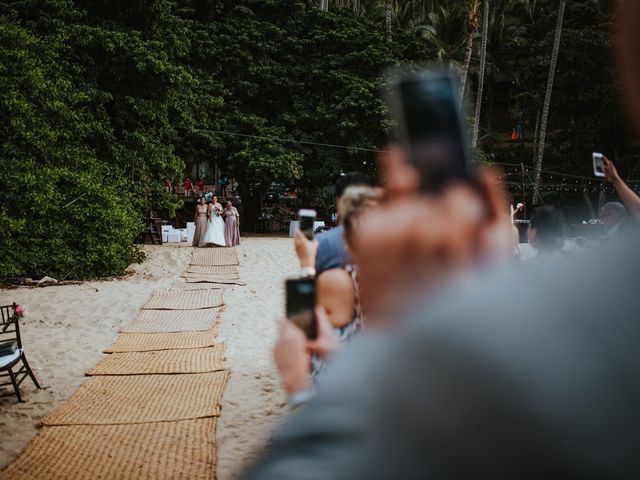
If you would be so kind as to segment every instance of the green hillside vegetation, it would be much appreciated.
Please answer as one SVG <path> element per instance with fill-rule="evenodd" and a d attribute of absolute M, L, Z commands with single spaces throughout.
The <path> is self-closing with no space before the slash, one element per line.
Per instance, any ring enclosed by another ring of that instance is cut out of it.
<path fill-rule="evenodd" d="M 49 275 L 59 279 L 84 279 L 122 274 L 128 265 L 142 258 L 134 242 L 151 210 L 175 211 L 183 202 L 163 190 L 164 181 L 183 182 L 184 162 L 214 159 L 237 180 L 244 199 L 255 186 L 278 181 L 304 190 L 332 184 L 339 173 L 357 169 L 375 175 L 375 151 L 387 143 L 389 126 L 382 95 L 381 74 L 394 65 L 438 60 L 463 67 L 471 38 L 467 101 L 474 106 L 481 33 L 468 25 L 468 9 L 482 6 L 480 1 L 329 1 L 329 12 L 321 12 L 315 0 L 25 0 L 0 3 L 0 204 L 0 278 Z M 584 158 L 593 149 L 605 150 L 616 156 L 623 172 L 635 173 L 634 152 L 617 99 L 609 49 L 613 2 L 568 1 L 549 120 L 545 167 L 589 175 Z M 533 165 L 533 129 L 543 103 L 557 13 L 557 0 L 493 0 L 490 9 L 485 87 L 478 140 L 484 158 Z M 517 118 L 525 122 L 527 143 L 514 145 L 507 140 Z M 326 148 L 308 143 L 347 145 L 358 149 Z M 275 137 L 309 143 L 281 142 Z"/>

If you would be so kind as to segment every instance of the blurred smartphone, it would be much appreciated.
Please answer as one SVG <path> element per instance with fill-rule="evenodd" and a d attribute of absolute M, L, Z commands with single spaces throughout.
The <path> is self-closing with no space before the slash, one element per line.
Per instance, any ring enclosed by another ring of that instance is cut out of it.
<path fill-rule="evenodd" d="M 470 157 L 458 93 L 458 79 L 453 71 L 435 69 L 405 76 L 396 77 L 393 87 L 393 108 L 399 130 L 400 139 L 406 148 L 409 159 L 416 167 L 420 174 L 422 190 L 428 192 L 438 192 L 447 184 L 453 181 L 474 181 L 474 166 Z"/>
<path fill-rule="evenodd" d="M 287 318 L 302 330 L 308 338 L 315 339 L 317 335 L 316 321 L 315 316 L 316 292 L 314 279 L 288 279 L 286 282 L 286 310 Z"/>
<path fill-rule="evenodd" d="M 302 209 L 298 212 L 300 224 L 300 228 L 302 232 L 308 240 L 313 240 L 314 236 L 314 223 L 316 220 L 317 214 L 315 210 L 309 209 Z"/>
<path fill-rule="evenodd" d="M 602 153 L 594 152 L 592 156 L 594 175 L 597 177 L 605 177 L 605 173 L 604 169 L 605 167 L 604 160 L 604 156 Z"/>

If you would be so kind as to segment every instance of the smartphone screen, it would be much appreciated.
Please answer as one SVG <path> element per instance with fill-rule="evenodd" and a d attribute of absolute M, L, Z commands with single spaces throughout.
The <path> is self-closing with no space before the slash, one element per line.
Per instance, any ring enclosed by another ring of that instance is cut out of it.
<path fill-rule="evenodd" d="M 422 181 L 422 189 L 428 191 L 438 191 L 452 180 L 470 180 L 472 176 L 472 166 L 468 154 L 465 135 L 460 114 L 456 77 L 451 72 L 425 72 L 424 74 L 400 79 L 397 84 L 397 93 L 399 97 L 396 103 L 400 116 L 399 120 L 410 160 L 418 168 Z"/>
<path fill-rule="evenodd" d="M 317 336 L 315 315 L 314 311 L 316 302 L 316 297 L 315 280 L 311 279 L 290 279 L 286 281 L 286 308 L 287 318 L 304 331 L 308 339 L 313 339 Z"/>
<path fill-rule="evenodd" d="M 594 152 L 592 155 L 594 174 L 597 177 L 605 177 L 604 166 L 605 168 L 604 161 L 604 155 L 601 153 Z"/>
<path fill-rule="evenodd" d="M 300 228 L 302 232 L 308 240 L 313 240 L 314 236 L 314 224 L 317 215 L 315 210 L 304 209 L 299 211 Z"/>

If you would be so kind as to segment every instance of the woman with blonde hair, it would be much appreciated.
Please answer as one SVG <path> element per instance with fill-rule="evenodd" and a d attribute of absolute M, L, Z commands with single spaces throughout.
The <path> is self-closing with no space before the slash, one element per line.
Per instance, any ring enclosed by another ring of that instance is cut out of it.
<path fill-rule="evenodd" d="M 336 338 L 341 345 L 347 343 L 362 329 L 364 322 L 364 316 L 361 309 L 357 279 L 357 265 L 348 263 L 344 268 L 336 268 L 324 271 L 316 278 L 316 286 L 317 304 L 326 316 L 329 325 L 333 328 Z M 353 253 L 354 246 L 353 242 L 354 234 L 358 227 L 358 223 L 363 214 L 377 207 L 382 199 L 383 193 L 382 189 L 365 186 L 351 186 L 346 189 L 338 204 L 338 212 L 339 220 L 344 227 L 345 242 L 348 250 Z M 317 241 L 311 242 L 307 240 L 301 232 L 297 232 L 295 240 L 296 251 L 300 260 L 302 271 L 314 275 L 315 256 L 317 249 Z M 316 353 L 311 354 L 311 372 L 315 382 L 325 366 L 324 358 Z"/>

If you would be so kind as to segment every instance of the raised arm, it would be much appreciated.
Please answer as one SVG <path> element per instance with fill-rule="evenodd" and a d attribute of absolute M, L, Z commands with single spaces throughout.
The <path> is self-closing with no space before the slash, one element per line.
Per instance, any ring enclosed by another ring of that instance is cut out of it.
<path fill-rule="evenodd" d="M 640 220 L 640 198 L 622 179 L 618 173 L 614 164 L 606 157 L 604 157 L 605 166 L 604 169 L 606 180 L 613 184 L 621 200 L 628 210 L 630 214 L 637 220 Z"/>

